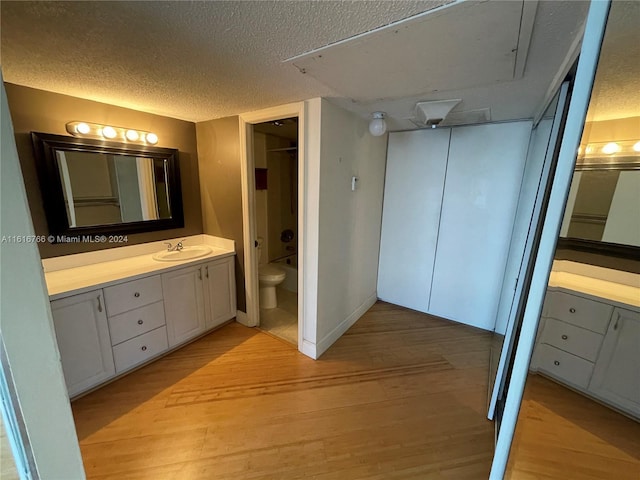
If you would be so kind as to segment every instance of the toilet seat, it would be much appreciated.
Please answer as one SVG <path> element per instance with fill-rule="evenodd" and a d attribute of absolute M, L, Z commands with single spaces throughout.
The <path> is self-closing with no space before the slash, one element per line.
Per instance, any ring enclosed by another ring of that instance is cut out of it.
<path fill-rule="evenodd" d="M 268 281 L 279 281 L 283 280 L 286 276 L 286 272 L 283 270 L 271 264 L 265 265 L 259 265 L 258 274 L 259 280 Z"/>

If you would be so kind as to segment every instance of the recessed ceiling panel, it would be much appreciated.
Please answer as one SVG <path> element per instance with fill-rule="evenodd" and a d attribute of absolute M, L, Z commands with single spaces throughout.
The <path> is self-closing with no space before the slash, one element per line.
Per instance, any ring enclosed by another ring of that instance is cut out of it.
<path fill-rule="evenodd" d="M 523 3 L 519 1 L 472 1 L 453 4 L 287 60 L 305 74 L 313 77 L 341 94 L 358 102 L 363 102 L 401 97 L 428 92 L 452 90 L 491 84 L 513 80 Z"/>

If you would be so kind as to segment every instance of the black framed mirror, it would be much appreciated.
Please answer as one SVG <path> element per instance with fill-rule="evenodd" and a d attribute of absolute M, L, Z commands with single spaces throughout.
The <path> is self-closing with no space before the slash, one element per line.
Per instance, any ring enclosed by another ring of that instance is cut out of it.
<path fill-rule="evenodd" d="M 627 154 L 621 155 L 589 155 L 579 156 L 575 169 L 557 248 L 637 260 L 640 259 L 640 155 L 635 153 L 630 143 Z M 618 146 L 618 143 L 610 142 L 602 148 Z M 595 149 L 600 147 L 595 145 L 588 147 Z"/>
<path fill-rule="evenodd" d="M 184 227 L 184 221 L 178 155 L 178 151 L 173 149 L 31 132 L 42 196 L 50 235 L 56 238 L 60 236 L 120 235 Z"/>

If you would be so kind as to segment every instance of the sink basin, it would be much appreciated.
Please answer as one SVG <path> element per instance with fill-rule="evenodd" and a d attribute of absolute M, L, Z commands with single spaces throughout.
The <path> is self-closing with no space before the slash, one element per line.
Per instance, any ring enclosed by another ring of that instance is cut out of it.
<path fill-rule="evenodd" d="M 212 252 L 212 248 L 205 246 L 188 246 L 178 251 L 164 251 L 156 253 L 152 257 L 154 260 L 171 262 L 172 261 L 182 261 L 196 258 L 204 256 Z"/>

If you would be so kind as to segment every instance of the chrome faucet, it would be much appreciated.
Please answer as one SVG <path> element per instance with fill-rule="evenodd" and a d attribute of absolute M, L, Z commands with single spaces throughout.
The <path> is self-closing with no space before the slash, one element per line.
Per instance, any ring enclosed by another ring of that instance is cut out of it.
<path fill-rule="evenodd" d="M 169 242 L 164 242 L 167 246 L 167 250 L 168 252 L 175 251 L 181 251 L 184 247 L 182 243 L 183 242 L 187 240 L 185 239 L 183 239 L 180 241 L 174 246 Z"/>

